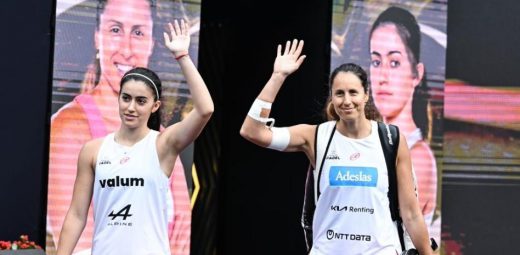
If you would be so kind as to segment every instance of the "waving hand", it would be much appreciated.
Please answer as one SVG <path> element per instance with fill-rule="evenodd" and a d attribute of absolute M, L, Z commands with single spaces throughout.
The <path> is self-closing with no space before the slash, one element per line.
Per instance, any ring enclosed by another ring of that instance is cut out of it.
<path fill-rule="evenodd" d="M 303 40 L 299 40 L 294 39 L 293 42 L 287 41 L 285 47 L 283 54 L 282 51 L 282 46 L 278 44 L 277 52 L 277 56 L 274 65 L 273 73 L 278 73 L 287 76 L 297 70 L 304 60 L 306 56 L 304 55 L 299 55 L 302 53 L 303 45 L 304 44 Z"/>
<path fill-rule="evenodd" d="M 187 23 L 182 19 L 179 24 L 178 20 L 174 20 L 174 24 L 168 23 L 170 31 L 169 34 L 165 32 L 164 33 L 165 44 L 168 49 L 177 57 L 184 54 L 187 54 L 189 49 L 190 43 L 190 38 L 189 29 Z"/>

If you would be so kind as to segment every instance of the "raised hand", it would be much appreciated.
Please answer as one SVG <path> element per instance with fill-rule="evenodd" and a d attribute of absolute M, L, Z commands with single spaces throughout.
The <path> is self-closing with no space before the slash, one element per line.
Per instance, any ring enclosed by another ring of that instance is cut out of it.
<path fill-rule="evenodd" d="M 302 51 L 304 42 L 301 40 L 294 39 L 293 42 L 287 41 L 285 47 L 283 54 L 282 53 L 282 46 L 278 44 L 277 52 L 277 56 L 274 65 L 273 73 L 283 74 L 281 75 L 287 76 L 297 70 L 302 63 L 306 56 L 304 55 L 300 55 Z"/>
<path fill-rule="evenodd" d="M 174 20 L 174 24 L 168 23 L 170 31 L 170 35 L 165 32 L 163 33 L 166 47 L 177 57 L 184 54 L 188 53 L 190 42 L 190 38 L 189 29 L 187 23 L 182 19 L 179 24 L 178 20 Z"/>

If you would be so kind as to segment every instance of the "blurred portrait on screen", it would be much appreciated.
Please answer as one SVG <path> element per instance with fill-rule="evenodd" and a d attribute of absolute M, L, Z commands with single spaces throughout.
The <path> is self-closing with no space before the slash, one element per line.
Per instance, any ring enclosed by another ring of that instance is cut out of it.
<path fill-rule="evenodd" d="M 166 24 L 176 18 L 184 18 L 188 23 L 193 37 L 190 54 L 196 63 L 197 56 L 200 7 L 200 1 L 185 3 L 181 1 L 153 0 L 106 0 L 57 1 L 54 59 L 49 165 L 47 227 L 48 238 L 47 245 L 47 254 L 53 254 L 65 216 L 70 205 L 76 172 L 76 165 L 79 152 L 84 143 L 90 140 L 104 136 L 120 127 L 120 119 L 117 109 L 120 80 L 125 72 L 135 67 L 147 67 L 157 72 L 163 82 L 162 100 L 165 104 L 161 116 L 161 126 L 165 127 L 182 119 L 184 112 L 190 110 L 190 97 L 188 88 L 179 67 L 163 44 L 163 34 Z M 192 161 L 192 150 L 188 149 L 177 159 L 170 181 L 170 188 L 168 198 L 169 235 L 172 254 L 189 254 L 191 225 L 191 208 L 190 201 Z M 90 254 L 93 229 L 92 209 L 90 210 L 85 230 L 76 247 L 75 254 Z"/>
<path fill-rule="evenodd" d="M 443 100 L 442 96 L 445 68 L 447 2 L 432 3 L 427 1 L 347 1 L 333 6 L 333 24 L 331 46 L 331 66 L 336 66 L 342 63 L 351 62 L 363 63 L 369 73 L 371 99 L 376 107 L 384 122 L 398 126 L 401 132 L 406 138 L 411 155 L 419 203 L 431 236 L 440 242 L 440 183 L 441 169 L 437 162 L 442 156 L 442 138 Z"/>

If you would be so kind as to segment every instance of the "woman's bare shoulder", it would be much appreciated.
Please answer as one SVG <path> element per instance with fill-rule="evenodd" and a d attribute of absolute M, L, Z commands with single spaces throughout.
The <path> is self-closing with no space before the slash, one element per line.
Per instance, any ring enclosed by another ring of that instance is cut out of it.
<path fill-rule="evenodd" d="M 80 152 L 80 157 L 84 157 L 91 162 L 94 167 L 95 165 L 95 161 L 96 163 L 97 159 L 98 152 L 104 140 L 104 137 L 100 138 L 98 138 L 85 142 Z"/>
<path fill-rule="evenodd" d="M 317 125 L 309 124 L 299 124 L 292 126 L 289 128 L 291 133 L 291 135 L 295 135 L 304 138 L 307 143 L 313 143 L 314 141 L 314 135 L 316 131 Z"/>
<path fill-rule="evenodd" d="M 64 121 L 74 119 L 86 119 L 86 115 L 84 111 L 81 106 L 74 100 L 64 105 L 57 111 L 51 116 L 51 122 L 60 121 Z"/>
<path fill-rule="evenodd" d="M 421 156 L 433 157 L 433 152 L 428 143 L 424 141 L 418 141 L 417 143 L 413 145 L 413 146 L 410 150 L 412 154 L 412 155 L 416 155 L 418 156 L 423 155 Z"/>
<path fill-rule="evenodd" d="M 79 134 L 87 129 L 88 132 L 88 121 L 86 115 L 84 111 L 80 105 L 74 101 L 73 101 L 65 105 L 52 115 L 51 120 L 51 130 L 57 132 L 63 132 L 69 130 L 74 133 Z"/>
<path fill-rule="evenodd" d="M 432 150 L 428 144 L 424 141 L 419 141 L 410 149 L 410 153 L 413 161 L 414 161 L 414 168 L 418 168 L 416 170 L 420 170 L 419 168 L 428 169 L 432 169 L 436 164 L 434 154 Z M 418 166 L 423 166 L 421 167 Z"/>

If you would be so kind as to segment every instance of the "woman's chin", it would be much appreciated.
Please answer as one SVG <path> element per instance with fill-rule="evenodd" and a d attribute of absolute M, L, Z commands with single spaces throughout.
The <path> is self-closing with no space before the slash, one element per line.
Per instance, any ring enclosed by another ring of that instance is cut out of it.
<path fill-rule="evenodd" d="M 135 120 L 128 120 L 123 118 L 122 121 L 122 125 L 129 129 L 135 129 L 140 127 L 141 126 L 140 123 L 139 123 Z"/>

